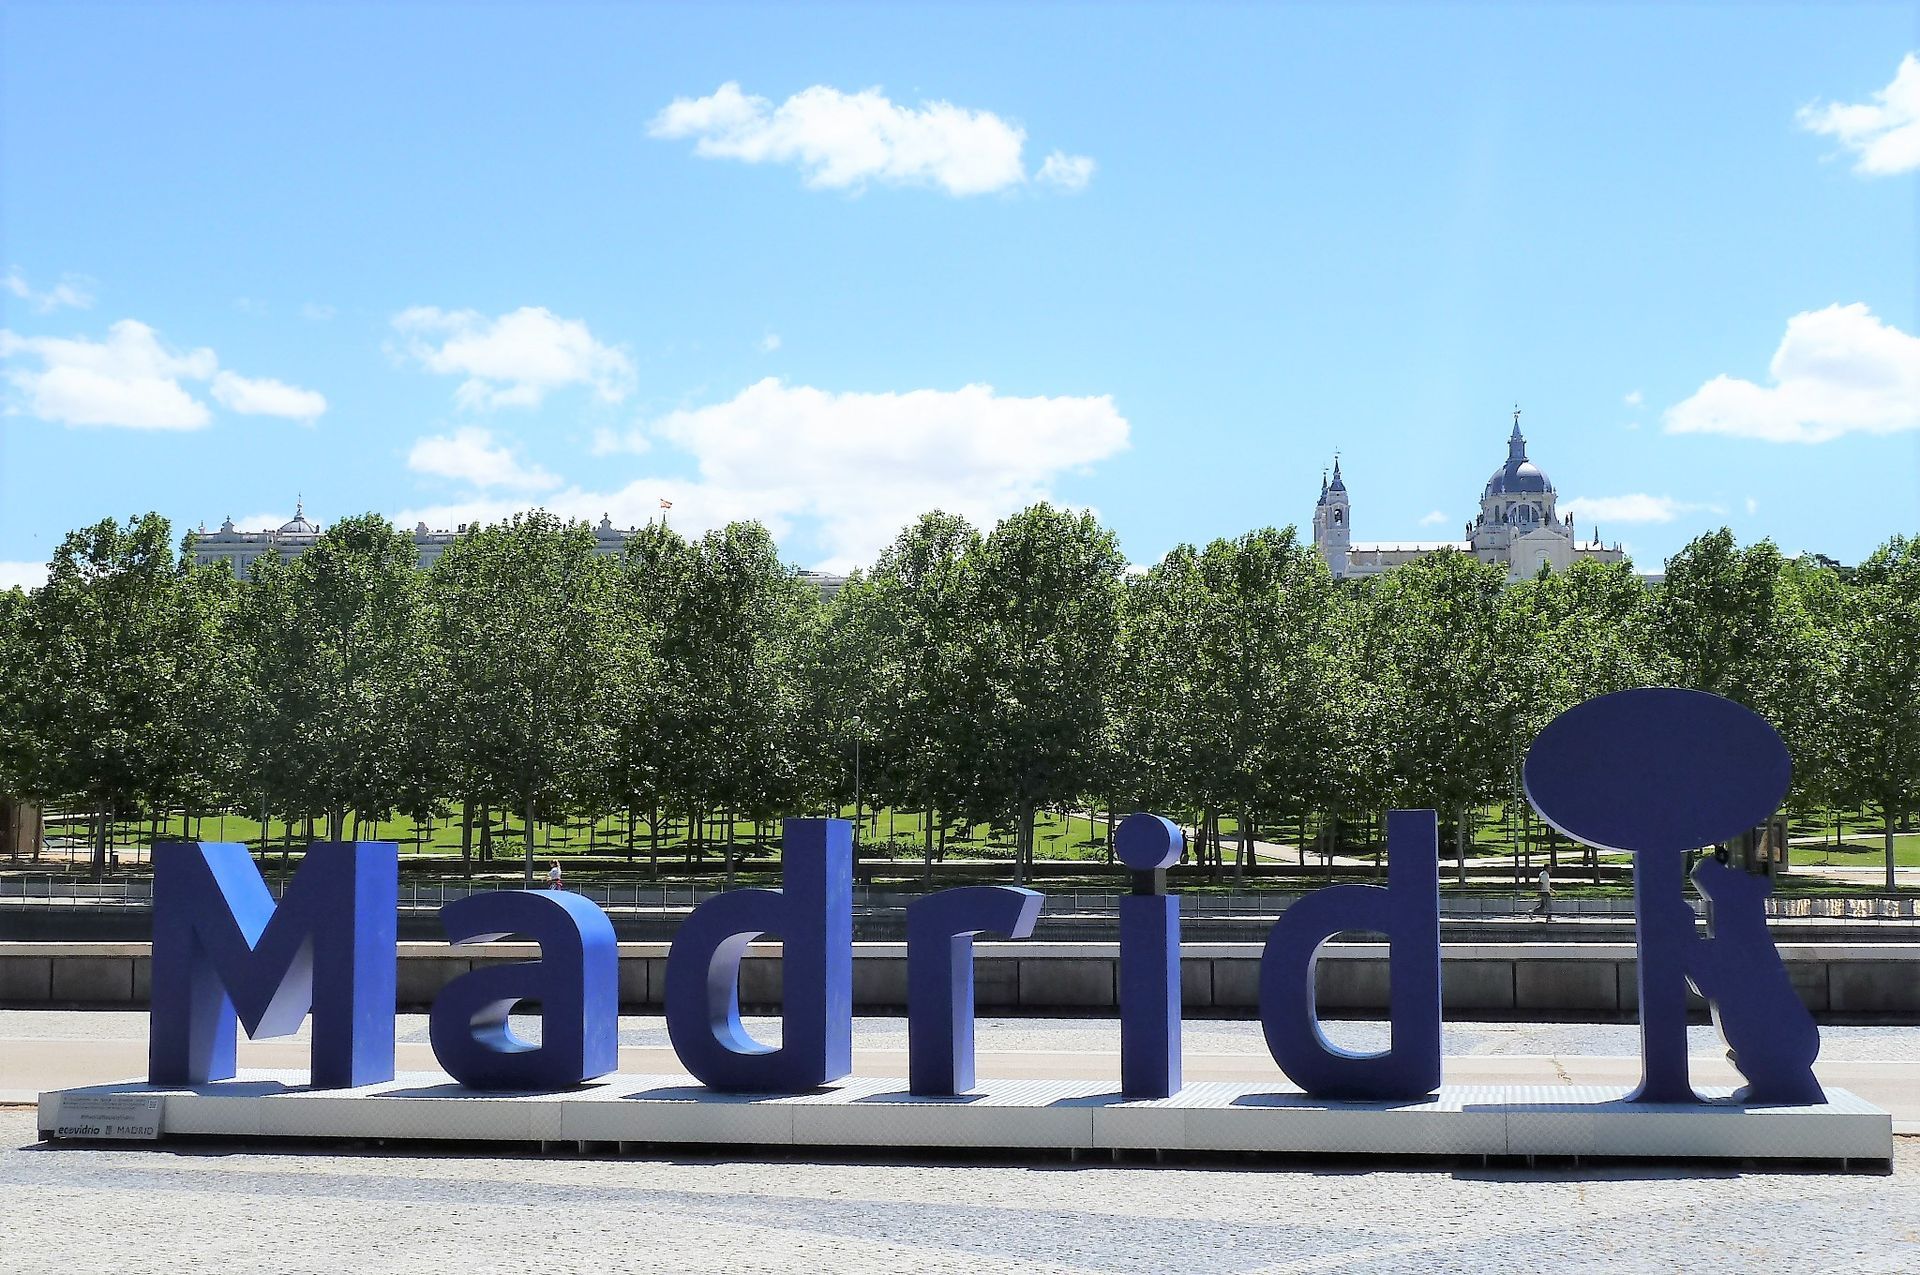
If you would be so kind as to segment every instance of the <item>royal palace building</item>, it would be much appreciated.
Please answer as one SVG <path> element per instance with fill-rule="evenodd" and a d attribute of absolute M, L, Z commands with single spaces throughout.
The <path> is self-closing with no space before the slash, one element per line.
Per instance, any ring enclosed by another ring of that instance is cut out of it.
<path fill-rule="evenodd" d="M 244 576 L 256 559 L 271 554 L 289 562 L 318 540 L 324 528 L 306 518 L 301 500 L 294 518 L 275 529 L 243 532 L 229 516 L 216 531 L 198 531 L 194 544 L 194 561 L 202 565 L 225 561 L 238 576 Z M 423 522 L 416 524 L 412 534 L 422 570 L 427 568 L 459 537 L 471 530 L 465 523 L 452 530 L 432 530 Z M 594 527 L 597 556 L 618 556 L 638 528 L 615 528 L 610 516 L 604 515 Z M 796 576 L 818 588 L 823 599 L 831 599 L 845 582 L 844 575 L 802 570 Z"/>

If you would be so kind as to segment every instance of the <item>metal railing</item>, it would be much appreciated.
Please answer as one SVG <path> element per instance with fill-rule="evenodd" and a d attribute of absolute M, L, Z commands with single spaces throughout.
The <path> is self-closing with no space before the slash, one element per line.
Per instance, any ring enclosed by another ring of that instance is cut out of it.
<path fill-rule="evenodd" d="M 0 903 L 143 907 L 152 905 L 150 877 L 99 881 L 63 874 L 29 874 L 0 878 Z M 1780 919 L 1867 920 L 1920 922 L 1920 897 L 1868 896 L 1775 896 L 1766 901 L 1767 916 Z M 668 885 L 589 883 L 568 887 L 606 909 L 618 911 L 668 911 L 688 909 L 720 892 L 718 888 Z M 1182 894 L 1182 914 L 1192 918 L 1273 917 L 1304 896 L 1300 893 L 1249 892 L 1232 894 Z M 1537 900 L 1535 893 L 1442 895 L 1441 915 L 1456 919 L 1523 915 L 1532 912 Z M 402 909 L 434 909 L 460 898 L 501 888 L 497 883 L 402 880 L 398 889 Z M 1117 915 L 1120 892 L 1046 889 L 1047 915 Z M 1558 897 L 1552 905 L 1555 917 L 1632 918 L 1631 898 Z M 855 910 L 869 914 L 903 909 L 922 892 L 854 886 Z M 278 898 L 286 881 L 280 873 L 269 873 L 268 887 Z"/>

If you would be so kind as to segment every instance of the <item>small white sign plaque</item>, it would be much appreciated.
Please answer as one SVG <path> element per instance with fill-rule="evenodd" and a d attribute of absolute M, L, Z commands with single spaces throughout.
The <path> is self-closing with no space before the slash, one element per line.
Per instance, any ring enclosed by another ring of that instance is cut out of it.
<path fill-rule="evenodd" d="M 54 1136 L 65 1139 L 126 1140 L 155 1140 L 159 1137 L 164 1099 L 159 1095 L 85 1094 L 68 1093 L 61 1095 Z"/>

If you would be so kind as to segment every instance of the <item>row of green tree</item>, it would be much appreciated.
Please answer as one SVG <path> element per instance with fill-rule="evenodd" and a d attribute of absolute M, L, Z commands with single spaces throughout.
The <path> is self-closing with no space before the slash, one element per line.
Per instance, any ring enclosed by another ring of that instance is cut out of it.
<path fill-rule="evenodd" d="M 926 514 L 829 601 L 782 563 L 765 529 L 742 522 L 688 541 L 661 523 L 634 535 L 621 557 L 598 557 L 592 530 L 539 512 L 471 531 L 421 572 L 412 540 L 376 515 L 339 521 L 291 563 L 265 555 L 239 580 L 223 565 L 198 568 L 158 514 L 101 523 L 67 535 L 37 591 L 0 593 L 0 791 L 99 813 L 94 868 L 105 867 L 107 820 L 160 811 L 246 810 L 290 821 L 321 818 L 336 839 L 359 817 L 521 814 L 530 858 L 535 820 L 624 814 L 629 832 L 680 817 L 695 834 L 709 813 L 760 819 L 866 801 L 927 813 L 925 854 L 936 854 L 936 828 L 986 823 L 1015 832 L 1017 873 L 1030 866 L 1038 810 L 1156 808 L 1193 824 L 1201 859 L 1226 866 L 1220 821 L 1234 820 L 1233 867 L 1248 863 L 1251 831 L 1319 815 L 1364 821 L 1393 806 L 1442 810 L 1464 874 L 1468 812 L 1512 793 L 1527 742 L 1554 713 L 1595 694 L 1651 683 L 1710 689 L 1750 705 L 1778 726 L 1795 756 L 1794 806 L 1868 808 L 1884 818 L 1891 889 L 1894 827 L 1920 806 L 1920 544 L 1896 536 L 1853 570 L 1709 533 L 1683 549 L 1651 587 L 1624 565 L 1583 564 L 1509 587 L 1503 569 L 1448 550 L 1376 578 L 1337 582 L 1291 528 L 1174 549 L 1146 572 L 1130 572 L 1111 532 L 1090 516 L 1037 504 L 983 534 L 952 514 Z"/>

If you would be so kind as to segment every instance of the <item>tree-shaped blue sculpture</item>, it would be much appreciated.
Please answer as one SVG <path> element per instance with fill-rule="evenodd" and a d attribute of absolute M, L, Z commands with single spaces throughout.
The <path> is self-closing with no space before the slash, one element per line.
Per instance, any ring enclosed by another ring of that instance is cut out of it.
<path fill-rule="evenodd" d="M 1579 842 L 1633 856 L 1643 1077 L 1633 1101 L 1698 1102 L 1689 1080 L 1686 1043 L 1686 986 L 1689 981 L 1709 1002 L 1730 1060 L 1750 1083 L 1734 1097 L 1747 1103 L 1804 1104 L 1825 1102 L 1811 1067 L 1819 1048 L 1817 1027 L 1799 998 L 1765 926 L 1764 904 L 1772 881 L 1705 856 L 1694 870 L 1693 881 L 1710 903 L 1707 938 L 1695 934 L 1695 916 L 1683 893 L 1684 853 L 1733 839 L 1771 818 L 1791 784 L 1791 759 L 1783 742 L 1767 721 L 1733 701 L 1709 693 L 1671 688 L 1643 688 L 1601 696 L 1563 712 L 1542 731 L 1527 755 L 1524 774 L 1527 798 L 1549 824 Z"/>

